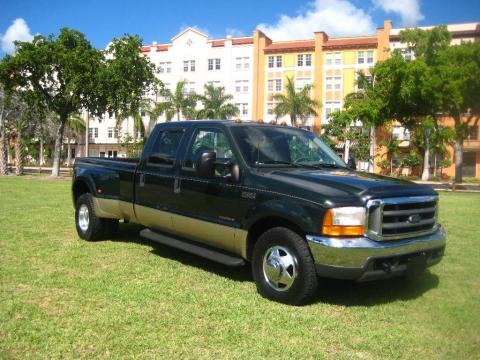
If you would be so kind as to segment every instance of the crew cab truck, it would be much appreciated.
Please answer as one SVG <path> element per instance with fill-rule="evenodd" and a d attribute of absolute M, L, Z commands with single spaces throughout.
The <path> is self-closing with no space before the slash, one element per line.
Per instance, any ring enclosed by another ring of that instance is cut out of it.
<path fill-rule="evenodd" d="M 214 121 L 180 121 L 156 125 L 148 139 L 140 159 L 78 158 L 75 163 L 72 189 L 76 226 L 80 239 L 91 240 L 111 236 L 117 231 L 119 219 L 144 225 L 141 236 L 231 266 L 240 266 L 250 262 L 256 285 L 260 294 L 269 299 L 290 304 L 299 304 L 309 301 L 318 286 L 318 277 L 324 277 L 362 281 L 399 276 L 415 276 L 441 260 L 445 247 L 445 234 L 438 221 L 438 195 L 431 188 L 406 181 L 353 170 L 346 165 L 333 151 L 311 132 L 291 127 L 218 120 Z"/>

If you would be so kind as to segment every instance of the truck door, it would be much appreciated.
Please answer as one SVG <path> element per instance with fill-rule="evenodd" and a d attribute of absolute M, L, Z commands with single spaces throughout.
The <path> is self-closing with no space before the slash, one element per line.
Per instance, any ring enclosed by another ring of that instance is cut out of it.
<path fill-rule="evenodd" d="M 175 205 L 173 220 L 174 230 L 179 235 L 195 239 L 195 240 L 238 253 L 238 242 L 235 238 L 236 229 L 241 226 L 238 217 L 237 204 L 240 197 L 240 188 L 237 184 L 233 184 L 223 177 L 229 170 L 225 167 L 219 166 L 216 171 L 215 178 L 207 179 L 196 177 L 194 162 L 199 153 L 207 150 L 216 151 L 217 162 L 236 161 L 236 156 L 232 150 L 231 141 L 223 129 L 214 127 L 199 127 L 194 132 L 187 146 L 180 173 Z"/>
<path fill-rule="evenodd" d="M 185 130 L 182 128 L 171 128 L 160 131 L 157 135 L 148 157 L 143 159 L 136 176 L 135 183 L 135 193 L 136 197 L 135 206 L 135 212 L 140 224 L 160 230 L 171 232 L 173 227 L 172 222 L 171 209 L 174 198 L 174 190 L 175 178 L 178 171 L 177 160 L 177 156 Z"/>

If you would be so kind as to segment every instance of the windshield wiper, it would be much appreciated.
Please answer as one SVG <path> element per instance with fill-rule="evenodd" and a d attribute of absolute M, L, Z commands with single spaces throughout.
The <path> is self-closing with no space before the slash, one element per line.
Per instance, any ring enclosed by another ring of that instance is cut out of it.
<path fill-rule="evenodd" d="M 310 165 L 317 168 L 345 168 L 347 167 L 340 166 L 336 164 L 330 163 L 315 163 Z"/>
<path fill-rule="evenodd" d="M 257 166 L 268 165 L 285 165 L 297 167 L 302 166 L 299 164 L 293 163 L 293 162 L 278 160 L 267 160 L 260 162 L 256 163 Z"/>

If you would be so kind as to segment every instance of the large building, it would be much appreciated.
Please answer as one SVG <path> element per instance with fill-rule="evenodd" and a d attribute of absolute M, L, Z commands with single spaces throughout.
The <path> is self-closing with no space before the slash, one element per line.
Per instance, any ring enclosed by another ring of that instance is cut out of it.
<path fill-rule="evenodd" d="M 159 69 L 159 77 L 169 89 L 173 90 L 178 81 L 186 80 L 186 92 L 203 93 L 203 86 L 208 83 L 224 87 L 226 92 L 234 96 L 233 102 L 240 108 L 240 119 L 269 122 L 275 119 L 273 94 L 284 92 L 285 83 L 289 77 L 293 80 L 296 88 L 300 89 L 306 84 L 313 84 L 312 96 L 322 104 L 319 114 L 306 120 L 306 125 L 318 134 L 331 112 L 342 109 L 345 96 L 357 90 L 356 79 L 360 71 L 367 75 L 376 62 L 387 59 L 393 49 L 406 49 L 402 52 L 406 58 L 414 57 L 399 40 L 399 34 L 402 28 L 392 28 L 392 21 L 385 21 L 383 26 L 374 33 L 361 37 L 332 38 L 322 31 L 313 33 L 311 38 L 295 41 L 274 41 L 259 30 L 254 31 L 253 37 L 213 39 L 190 27 L 172 38 L 172 43 L 144 45 L 141 50 Z M 117 142 L 124 132 L 133 133 L 133 123 L 132 119 L 121 121 L 120 134 L 116 133 L 116 120 L 107 116 L 102 119 L 90 119 L 89 156 L 119 156 L 125 153 Z M 464 144 L 464 176 L 480 176 L 480 156 L 479 125 L 477 121 L 470 126 L 469 135 Z M 480 37 L 480 22 L 464 24 L 452 24 L 447 27 L 452 35 L 452 45 L 464 41 L 477 41 Z M 399 126 L 394 126 L 392 135 L 402 141 L 401 145 L 405 152 L 410 148 L 409 133 Z M 362 169 L 378 170 L 375 164 L 359 164 Z M 454 165 L 444 170 L 447 175 L 454 175 Z M 444 117 L 441 124 L 452 126 L 452 120 Z M 145 124 L 149 123 L 148 114 L 143 114 Z M 286 116 L 278 121 L 290 123 Z M 450 155 L 453 161 L 453 149 L 449 149 Z M 383 149 L 377 148 L 376 153 L 383 153 Z M 153 100 L 160 101 L 155 95 L 151 95 Z M 157 121 L 166 121 L 163 116 Z M 77 153 L 84 154 L 81 148 Z"/>

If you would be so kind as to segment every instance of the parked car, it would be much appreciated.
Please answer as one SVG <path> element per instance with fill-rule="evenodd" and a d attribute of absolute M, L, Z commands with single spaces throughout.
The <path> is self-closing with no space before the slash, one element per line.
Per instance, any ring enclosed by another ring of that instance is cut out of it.
<path fill-rule="evenodd" d="M 427 267 L 440 262 L 445 248 L 445 234 L 438 221 L 438 196 L 430 187 L 351 169 L 327 146 L 311 132 L 291 127 L 228 121 L 183 121 L 160 124 L 154 128 L 139 159 L 76 158 L 72 188 L 76 228 L 81 239 L 95 240 L 114 235 L 121 219 L 143 225 L 141 236 L 231 266 L 241 266 L 250 262 L 256 285 L 260 294 L 269 299 L 290 304 L 300 304 L 310 301 L 318 286 L 318 276 L 363 281 L 399 276 L 417 276 Z"/>

